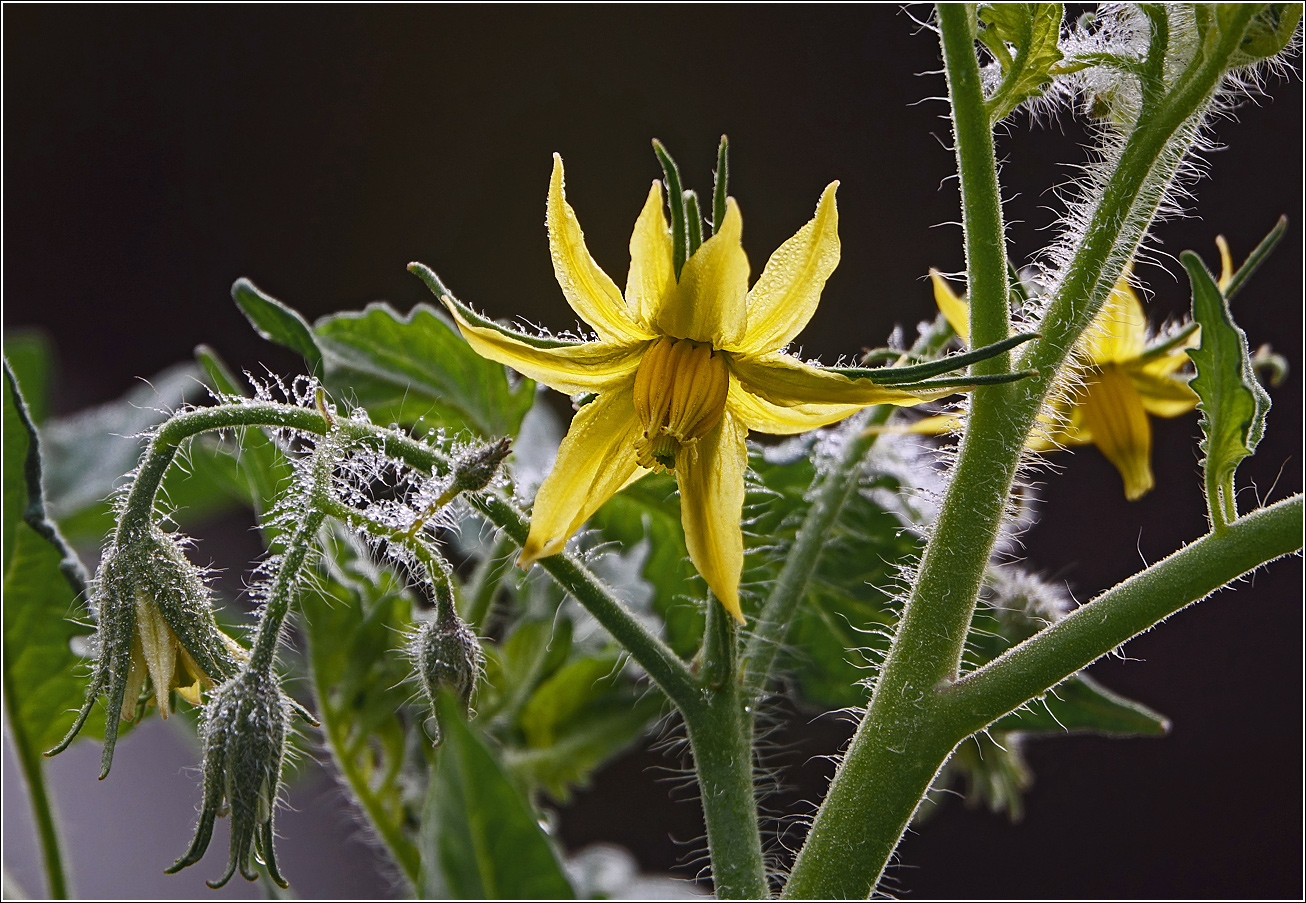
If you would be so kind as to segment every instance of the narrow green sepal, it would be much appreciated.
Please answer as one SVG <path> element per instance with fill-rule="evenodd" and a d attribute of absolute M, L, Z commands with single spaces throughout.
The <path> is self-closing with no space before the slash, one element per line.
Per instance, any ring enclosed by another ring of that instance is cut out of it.
<path fill-rule="evenodd" d="M 1226 301 L 1232 300 L 1244 283 L 1259 267 L 1274 249 L 1285 234 L 1288 223 L 1287 216 L 1281 216 L 1273 228 L 1248 256 L 1244 262 L 1232 275 L 1229 283 L 1223 290 Z"/>
<path fill-rule="evenodd" d="M 977 362 L 991 358 L 1039 336 L 1039 333 L 1019 333 L 999 342 L 966 352 L 953 355 L 913 366 L 876 368 L 828 368 L 835 372 L 856 379 L 869 379 L 877 384 L 894 385 L 913 383 L 955 371 Z M 964 381 L 980 383 L 973 378 Z M 998 381 L 1005 382 L 1010 380 L 1004 379 Z"/>
<path fill-rule="evenodd" d="M 677 280 L 689 255 L 687 249 L 687 224 L 682 185 L 676 164 L 659 140 L 654 139 L 652 143 L 655 153 L 664 172 L 671 215 L 674 272 Z"/>
<path fill-rule="evenodd" d="M 508 328 L 480 314 L 456 298 L 443 284 L 437 275 L 429 267 L 417 262 L 412 262 L 407 267 L 408 271 L 419 277 L 439 300 L 455 308 L 469 322 L 476 326 L 491 329 L 503 335 L 534 347 L 544 349 L 566 347 L 584 344 L 580 341 L 549 338 L 534 336 Z"/>
<path fill-rule="evenodd" d="M 691 190 L 684 190 L 683 197 L 686 215 L 687 229 L 688 257 L 692 257 L 703 243 L 702 224 L 696 193 Z"/>
<path fill-rule="evenodd" d="M 710 225 L 710 234 L 715 234 L 723 221 L 726 213 L 726 202 L 728 195 L 728 143 L 727 136 L 722 135 L 719 143 L 717 165 L 714 175 L 714 181 L 712 219 Z"/>

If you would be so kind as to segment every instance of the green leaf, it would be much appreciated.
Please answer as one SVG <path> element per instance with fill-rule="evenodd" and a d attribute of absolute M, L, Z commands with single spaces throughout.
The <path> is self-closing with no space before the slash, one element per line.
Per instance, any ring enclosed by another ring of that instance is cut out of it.
<path fill-rule="evenodd" d="M 92 630 L 69 619 L 81 611 L 86 579 L 79 560 L 46 516 L 41 490 L 39 445 L 13 374 L 6 362 L 5 373 L 3 479 L 3 686 L 5 709 L 17 743 L 27 746 L 27 752 L 35 754 L 53 747 L 65 736 L 83 699 L 89 674 L 88 663 L 69 647 L 73 638 L 89 636 Z M 92 713 L 91 735 L 103 736 L 103 710 Z"/>
<path fill-rule="evenodd" d="M 485 691 L 479 698 L 477 706 L 480 719 L 485 722 L 512 723 L 539 683 L 557 671 L 567 660 L 571 650 L 572 626 L 570 619 L 563 618 L 555 620 L 521 620 L 502 644 L 486 649 Z"/>
<path fill-rule="evenodd" d="M 1198 396 L 1203 436 L 1200 447 L 1204 454 L 1202 463 L 1205 470 L 1207 495 L 1212 521 L 1218 529 L 1237 516 L 1234 493 L 1234 473 L 1241 460 L 1253 453 L 1263 434 L 1270 398 L 1255 377 L 1245 334 L 1233 321 L 1227 301 L 1198 255 L 1185 250 L 1179 257 L 1191 279 L 1193 302 L 1193 318 L 1201 327 L 1201 344 L 1196 348 L 1187 350 L 1198 371 L 1189 384 Z"/>
<path fill-rule="evenodd" d="M 281 345 L 299 353 L 303 356 L 311 372 L 319 375 L 322 371 L 322 355 L 314 340 L 313 334 L 304 318 L 291 307 L 261 291 L 248 279 L 242 278 L 233 283 L 232 298 L 261 337 L 269 341 Z"/>
<path fill-rule="evenodd" d="M 326 386 L 339 397 L 366 407 L 374 420 L 460 431 L 467 428 L 482 438 L 515 436 L 534 399 L 534 382 L 525 379 L 512 383 L 505 368 L 476 354 L 443 315 L 428 305 L 418 305 L 405 317 L 383 303 L 374 303 L 361 312 L 342 313 L 323 318 L 314 325 L 314 335 L 323 355 Z"/>
<path fill-rule="evenodd" d="M 989 730 L 998 732 L 1051 733 L 1084 732 L 1113 737 L 1164 736 L 1170 729 L 1169 719 L 1145 706 L 1112 692 L 1085 674 L 1081 673 L 1073 676 L 1047 693 L 1043 698 L 997 721 Z"/>
<path fill-rule="evenodd" d="M 179 364 L 166 369 L 114 401 L 65 417 L 47 421 L 41 429 L 46 498 L 51 515 L 68 537 L 99 541 L 113 526 L 112 496 L 137 464 L 146 443 L 145 433 L 165 420 L 171 412 L 204 392 L 193 364 Z M 235 500 L 221 477 L 202 465 L 194 468 L 172 467 L 164 479 L 161 497 L 167 500 L 180 523 L 190 523 L 228 508 Z"/>
<path fill-rule="evenodd" d="M 49 341 L 43 333 L 35 330 L 13 330 L 5 333 L 3 341 L 5 359 L 16 377 L 33 423 L 39 426 L 47 418 L 49 407 L 49 387 L 53 366 L 53 352 Z"/>
<path fill-rule="evenodd" d="M 426 896 L 471 899 L 570 899 L 574 896 L 550 841 L 541 828 L 537 817 L 481 740 L 461 718 L 455 700 L 442 694 L 439 718 L 446 734 L 430 781 L 423 821 L 422 852 L 422 891 Z"/>
<path fill-rule="evenodd" d="M 1002 81 L 986 102 L 992 122 L 997 123 L 1024 101 L 1041 95 L 1052 79 L 1052 68 L 1063 59 L 1058 42 L 1063 12 L 1061 3 L 1002 3 L 979 5 L 979 18 L 984 27 L 978 35 L 979 39 L 994 55 L 1003 73 Z M 1014 56 L 1008 46 L 1014 47 Z"/>
<path fill-rule="evenodd" d="M 587 786 L 591 775 L 606 763 L 632 745 L 646 732 L 662 708 L 655 696 L 641 696 L 624 705 L 610 705 L 584 712 L 558 728 L 552 741 L 545 746 L 513 747 L 504 751 L 504 763 L 518 784 L 530 791 L 540 787 L 561 804 L 569 802 L 573 788 Z"/>
<path fill-rule="evenodd" d="M 417 887 L 421 861 L 414 831 L 422 802 L 409 789 L 420 781 L 430 743 L 409 743 L 409 735 L 421 733 L 410 717 L 408 704 L 417 689 L 409 662 L 397 646 L 411 627 L 411 602 L 404 594 L 405 583 L 390 568 L 376 565 L 356 537 L 339 528 L 323 559 L 326 570 L 300 598 L 302 629 L 307 638 L 311 682 L 324 740 L 341 779 L 406 878 Z"/>

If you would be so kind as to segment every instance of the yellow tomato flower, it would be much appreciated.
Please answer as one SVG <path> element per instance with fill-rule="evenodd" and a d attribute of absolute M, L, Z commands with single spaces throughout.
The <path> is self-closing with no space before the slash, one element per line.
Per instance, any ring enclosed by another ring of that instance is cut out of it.
<path fill-rule="evenodd" d="M 1063 390 L 1055 390 L 1050 400 L 1050 413 L 1039 416 L 1039 425 L 1026 444 L 1033 451 L 1046 451 L 1068 445 L 1093 444 L 1099 448 L 1121 474 L 1127 499 L 1136 501 L 1154 487 L 1151 465 L 1151 428 L 1148 416 L 1175 417 L 1195 409 L 1197 397 L 1187 384 L 1189 374 L 1179 372 L 1190 362 L 1184 349 L 1197 343 L 1195 334 L 1169 348 L 1147 351 L 1147 321 L 1141 303 L 1125 277 L 1121 278 L 1085 335 L 1070 384 Z M 937 305 L 962 340 L 968 340 L 969 314 L 967 303 L 957 296 L 937 271 L 930 271 Z"/>
<path fill-rule="evenodd" d="M 448 295 L 441 297 L 474 350 L 566 394 L 594 393 L 597 397 L 580 408 L 536 497 L 529 535 L 518 561 L 522 568 L 561 551 L 571 535 L 618 490 L 651 471 L 674 471 L 680 490 L 682 518 L 690 558 L 722 605 L 742 624 L 738 589 L 744 556 L 741 530 L 747 431 L 789 435 L 833 423 L 869 404 L 915 404 L 942 392 L 916 394 L 823 370 L 781 352 L 813 316 L 822 288 L 840 258 L 834 183 L 827 187 L 811 220 L 774 253 L 750 291 L 749 264 L 740 242 L 743 220 L 732 197 L 722 223 L 675 275 L 672 236 L 664 211 L 661 183 L 654 181 L 630 239 L 630 266 L 624 295 L 588 253 L 575 213 L 565 199 L 562 161 L 556 154 L 547 203 L 547 224 L 555 275 L 570 306 L 598 335 L 588 343 L 542 340 L 508 330 L 480 317 Z"/>

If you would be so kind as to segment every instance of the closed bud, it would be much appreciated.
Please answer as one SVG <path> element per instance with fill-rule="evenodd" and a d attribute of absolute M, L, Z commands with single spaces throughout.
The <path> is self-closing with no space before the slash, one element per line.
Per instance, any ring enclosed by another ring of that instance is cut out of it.
<path fill-rule="evenodd" d="M 105 551 L 91 590 L 91 605 L 97 617 L 97 662 L 85 703 L 67 737 L 49 755 L 64 750 L 80 730 L 96 699 L 103 693 L 108 707 L 101 778 L 109 772 L 120 721 L 132 721 L 143 705 L 156 705 L 164 719 L 170 714 L 172 690 L 193 705 L 202 704 L 202 692 L 237 672 L 245 650 L 219 630 L 214 614 L 212 596 L 201 571 L 188 560 L 177 537 L 152 524 L 135 530 L 121 530 Z"/>
<path fill-rule="evenodd" d="M 215 889 L 225 885 L 238 869 L 250 881 L 258 877 L 251 864 L 252 853 L 266 866 L 269 877 L 282 888 L 288 885 L 277 869 L 273 844 L 273 819 L 285 751 L 288 716 L 292 705 L 270 673 L 247 670 L 218 688 L 205 710 L 200 730 L 204 748 L 203 773 L 203 801 L 199 824 L 188 852 L 166 871 L 171 874 L 199 861 L 208 849 L 216 817 L 231 814 L 229 862 L 222 878 L 208 884 Z"/>
<path fill-rule="evenodd" d="M 483 655 L 475 634 L 453 614 L 425 624 L 413 639 L 410 650 L 431 709 L 433 722 L 434 744 L 438 746 L 442 739 L 438 722 L 437 701 L 442 688 L 457 700 L 465 717 L 469 709 L 472 694 L 483 667 Z"/>
<path fill-rule="evenodd" d="M 457 492 L 475 492 L 484 489 L 495 477 L 501 464 L 511 450 L 511 438 L 503 437 L 497 441 L 468 449 L 454 459 L 452 471 L 453 487 Z"/>

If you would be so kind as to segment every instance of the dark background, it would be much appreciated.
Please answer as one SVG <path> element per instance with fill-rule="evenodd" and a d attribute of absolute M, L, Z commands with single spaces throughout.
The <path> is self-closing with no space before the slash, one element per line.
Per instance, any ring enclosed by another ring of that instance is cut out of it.
<path fill-rule="evenodd" d="M 771 251 L 809 218 L 824 184 L 839 178 L 843 260 L 803 341 L 804 353 L 832 360 L 933 315 L 927 268 L 962 268 L 959 216 L 941 75 L 936 37 L 893 8 L 664 7 L 172 8 L 6 6 L 4 13 L 4 328 L 43 328 L 59 350 L 57 414 L 109 400 L 206 342 L 238 367 L 294 372 L 297 361 L 258 339 L 229 300 L 230 283 L 244 275 L 312 318 L 385 298 L 403 310 L 430 297 L 404 267 L 411 259 L 431 264 L 463 299 L 497 316 L 518 315 L 560 330 L 575 323 L 552 277 L 543 223 L 551 153 L 566 159 L 569 193 L 596 259 L 623 284 L 630 230 L 657 167 L 648 140 L 659 137 L 677 157 L 688 184 L 708 193 L 718 135 L 731 136 L 731 188 L 745 215 L 744 243 L 756 276 Z M 1298 896 L 1301 892 L 1301 564 L 1295 559 L 1182 614 L 1092 670 L 1102 681 L 1174 718 L 1167 740 L 1042 739 L 1029 746 L 1037 781 L 1019 827 L 955 802 L 901 847 L 890 886 L 908 896 Z M 1269 340 L 1295 367 L 1274 398 L 1266 442 L 1240 473 L 1244 507 L 1301 490 L 1301 81 L 1294 75 L 1215 125 L 1219 143 L 1188 205 L 1199 216 L 1159 226 L 1153 246 L 1163 267 L 1141 266 L 1155 319 L 1187 308 L 1186 280 L 1172 255 L 1193 247 L 1215 267 L 1214 235 L 1224 233 L 1240 259 L 1285 212 L 1293 221 L 1287 240 L 1238 299 L 1236 313 L 1253 345 Z M 1081 601 L 1198 535 L 1204 526 L 1194 415 L 1155 424 L 1156 491 L 1138 503 L 1125 503 L 1117 474 L 1094 448 L 1058 455 L 1045 483 L 1043 520 L 1023 539 L 1030 566 L 1067 583 Z M 82 895 L 201 893 L 157 873 L 183 850 L 198 791 L 177 764 L 199 761 L 184 748 L 154 772 L 115 767 L 116 798 L 97 788 L 91 759 L 54 761 L 55 794 L 67 815 Z M 677 762 L 644 751 L 608 768 L 561 818 L 561 835 L 571 850 L 603 838 L 630 846 L 647 869 L 693 876 L 702 847 L 696 804 L 671 802 L 653 767 Z M 1030 132 L 1021 118 L 999 137 L 1013 260 L 1021 263 L 1046 242 L 1059 204 L 1055 191 L 1086 158 L 1081 127 L 1066 118 Z M 305 896 L 368 894 L 375 860 L 333 791 L 292 793 L 284 867 Z M 793 745 L 785 781 L 798 795 L 818 795 L 846 726 L 803 712 L 778 739 Z M 218 526 L 206 552 L 238 577 L 252 548 L 241 527 Z M 21 876 L 22 832 L 6 817 L 6 862 Z M 163 830 L 159 788 L 166 777 L 180 824 Z M 16 774 L 6 761 L 6 814 L 21 814 Z M 143 730 L 118 759 L 152 755 Z M 194 878 L 217 874 L 220 838 Z M 157 827 L 167 843 L 130 847 Z"/>

